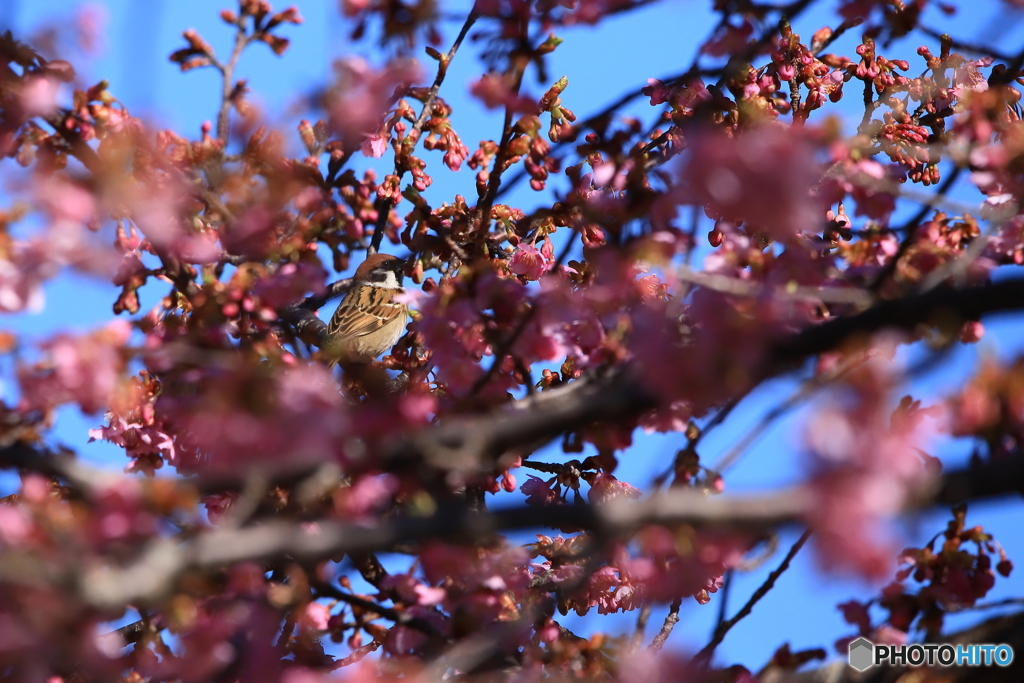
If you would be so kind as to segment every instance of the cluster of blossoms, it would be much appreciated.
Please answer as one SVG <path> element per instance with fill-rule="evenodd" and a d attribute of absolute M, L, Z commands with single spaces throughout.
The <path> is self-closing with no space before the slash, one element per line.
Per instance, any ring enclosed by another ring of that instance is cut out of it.
<path fill-rule="evenodd" d="M 508 676 L 622 679 L 643 635 L 572 634 L 561 617 L 638 611 L 644 625 L 653 606 L 672 605 L 655 648 L 661 648 L 684 603 L 708 604 L 778 523 L 804 523 L 823 569 L 877 579 L 902 566 L 877 601 L 843 604 L 846 620 L 878 643 L 940 633 L 946 613 L 974 606 L 1013 567 L 1002 548 L 958 506 L 946 532 L 899 554 L 891 519 L 917 503 L 943 465 L 922 448 L 939 433 L 975 441 L 978 461 L 1001 467 L 1019 461 L 1024 429 L 1024 362 L 986 366 L 942 407 L 906 397 L 894 359 L 900 346 L 923 340 L 938 349 L 983 338 L 982 313 L 1024 307 L 1021 294 L 983 297 L 998 266 L 1024 263 L 1024 126 L 1020 108 L 1021 60 L 965 57 L 947 35 L 909 61 L 883 55 L 915 31 L 921 3 L 850 2 L 806 43 L 791 25 L 807 2 L 785 8 L 719 3 L 720 22 L 690 70 L 635 91 L 656 110 L 652 126 L 615 108 L 584 120 L 568 79 L 547 74 L 564 26 L 596 23 L 647 4 L 630 0 L 480 0 L 446 53 L 434 2 L 341 2 L 355 41 L 377 32 L 392 60 L 341 57 L 290 133 L 270 129 L 234 73 L 250 45 L 286 55 L 298 9 L 274 10 L 267 0 L 243 0 L 219 16 L 236 37 L 227 53 L 190 28 L 171 60 L 183 70 L 212 69 L 224 85 L 216 117 L 193 136 L 154 128 L 131 115 L 106 82 L 83 84 L 70 63 L 0 35 L 0 152 L 13 163 L 23 201 L 0 211 L 0 311 L 41 309 L 45 282 L 70 267 L 113 283 L 113 321 L 91 332 L 62 332 L 38 343 L 0 332 L 0 354 L 11 360 L 14 392 L 0 406 L 0 466 L 21 469 L 18 490 L 0 501 L 0 670 L 19 680 L 276 680 L 311 683 L 342 669 L 353 680 Z M 766 380 L 801 369 L 810 373 L 798 400 L 825 394 L 808 413 L 798 491 L 752 506 L 723 495 L 735 452 L 713 465 L 705 437 Z M 401 255 L 408 289 L 391 300 L 415 311 L 401 338 L 381 360 L 330 371 L 321 350 L 332 340 L 312 311 L 364 282 L 328 282 L 380 249 Z M 456 131 L 455 97 L 441 98 L 452 63 L 475 39 L 487 66 L 467 89 L 504 124 L 475 146 Z M 95 471 L 54 446 L 49 429 L 69 405 L 97 422 L 87 436 L 123 450 L 127 476 Z M 724 621 L 701 656 L 643 663 L 652 680 L 752 681 L 743 667 L 714 668 L 712 653 L 732 624 Z M 636 428 L 684 437 L 643 490 L 628 481 Z M 864 107 L 850 131 L 826 113 L 862 90 Z M 437 170 L 464 174 L 463 193 L 437 200 Z M 789 670 L 823 655 L 784 647 L 769 666 Z M 966 210 L 945 193 L 963 175 L 979 199 Z M 538 208 L 519 208 L 513 191 L 522 179 Z M 901 226 L 893 218 L 912 200 L 927 207 Z M 827 51 L 863 26 L 848 57 Z M 519 498 L 522 506 L 487 510 L 494 496 Z M 523 84 L 533 70 L 546 90 L 537 98 Z M 503 532 L 542 530 L 530 544 Z M 883 623 L 870 618 L 873 604 L 889 612 Z"/>
<path fill-rule="evenodd" d="M 1014 567 L 1004 549 L 980 527 L 966 527 L 967 506 L 957 506 L 945 532 L 936 535 L 924 548 L 907 548 L 899 556 L 900 567 L 893 582 L 883 588 L 878 598 L 867 603 L 852 600 L 839 606 L 847 623 L 857 626 L 858 634 L 840 641 L 841 648 L 860 635 L 868 637 L 874 642 L 902 644 L 907 642 L 909 633 L 915 628 L 930 634 L 941 634 L 945 615 L 975 606 L 994 586 L 997 574 L 1009 577 Z M 874 603 L 889 613 L 882 625 L 873 626 L 869 610 Z M 915 593 L 908 590 L 907 580 L 911 578 L 922 587 Z M 992 557 L 995 553 L 999 558 L 993 570 Z"/>

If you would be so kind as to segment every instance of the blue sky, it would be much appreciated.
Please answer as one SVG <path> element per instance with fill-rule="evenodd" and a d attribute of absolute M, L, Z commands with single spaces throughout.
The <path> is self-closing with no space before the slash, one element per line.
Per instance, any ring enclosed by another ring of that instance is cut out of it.
<path fill-rule="evenodd" d="M 182 74 L 166 57 L 184 44 L 180 31 L 193 26 L 223 55 L 230 49 L 231 30 L 218 19 L 217 10 L 232 3 L 201 0 L 108 0 L 90 3 L 107 16 L 103 49 L 90 63 L 75 62 L 87 84 L 105 77 L 113 93 L 136 115 L 195 138 L 203 121 L 215 119 L 219 76 L 211 69 Z M 528 78 L 525 90 L 538 95 L 563 74 L 570 78 L 562 101 L 582 117 L 653 78 L 683 71 L 715 21 L 706 2 L 667 0 L 597 27 L 580 27 L 558 32 L 565 41 L 552 56 L 547 84 Z M 793 650 L 831 646 L 836 639 L 849 633 L 834 605 L 851 598 L 869 598 L 875 590 L 855 579 L 820 574 L 809 551 L 803 551 L 776 587 L 719 647 L 719 661 L 759 669 L 777 646 L 789 641 Z M 296 0 L 306 22 L 280 31 L 294 42 L 282 59 L 260 44 L 244 55 L 237 77 L 249 79 L 254 99 L 300 153 L 295 129 L 302 95 L 327 82 L 332 61 L 342 54 L 362 54 L 376 64 L 382 59 L 371 41 L 353 44 L 332 0 Z M 111 285 L 68 273 L 47 284 L 47 306 L 43 313 L 8 316 L 0 325 L 37 339 L 56 330 L 95 328 L 109 320 L 115 292 Z M 776 422 L 726 476 L 730 491 L 764 489 L 799 480 L 804 464 L 799 433 L 809 411 L 804 407 Z M 1008 316 L 985 322 L 988 333 L 981 344 L 956 351 L 945 366 L 914 383 L 913 395 L 926 401 L 956 389 L 984 353 L 1009 359 L 1022 351 L 1024 340 L 1019 319 Z M 959 15 L 946 18 L 930 4 L 924 15 L 927 23 L 1012 53 L 1024 44 L 1020 15 L 994 2 L 962 3 Z M 453 122 L 471 151 L 479 140 L 500 135 L 501 115 L 485 110 L 467 95 L 468 84 L 482 70 L 472 43 L 456 58 L 441 94 L 454 107 Z M 702 454 L 709 465 L 730 448 L 769 408 L 797 387 L 792 378 L 782 378 L 763 386 L 703 443 Z M 23 38 L 45 24 L 65 24 L 82 4 L 71 0 L 4 0 L 0 5 L 0 22 Z M 642 488 L 684 441 L 680 435 L 638 436 L 636 448 L 623 458 L 623 477 Z M 967 521 L 985 525 L 1018 561 L 1024 557 L 1024 534 L 1020 533 L 1022 502 L 973 507 Z M 121 468 L 125 456 L 107 444 L 85 444 L 87 431 L 102 419 L 67 409 L 61 411 L 54 436 L 100 463 Z M 709 638 L 718 609 L 717 597 L 707 606 L 685 603 L 669 646 L 699 649 Z M 799 532 L 787 532 L 780 540 L 780 551 L 757 571 L 735 576 L 728 612 L 733 614 L 776 565 Z M 459 173 L 438 172 L 428 195 L 436 201 L 473 192 L 473 170 L 465 168 Z M 578 631 L 633 629 L 635 613 L 609 619 L 565 618 L 565 626 Z M 944 526 L 947 515 L 939 511 L 908 522 L 904 529 L 908 542 L 925 540 Z M 805 37 L 823 25 L 834 25 L 835 0 L 826 0 L 822 11 L 810 12 L 794 25 Z M 1024 595 L 1024 582 L 1018 574 L 998 582 L 989 599 Z M 937 452 L 949 466 L 964 463 L 970 444 L 952 443 Z M 550 196 L 520 188 L 508 201 L 528 210 Z M 936 40 L 905 42 L 895 55 L 913 61 L 915 46 L 927 42 L 937 52 Z M 948 626 L 957 629 L 978 618 L 976 614 L 950 618 Z M 648 639 L 658 630 L 665 610 L 655 611 L 648 627 Z M 854 122 L 859 98 L 847 96 L 843 108 Z M 466 2 L 441 3 L 447 13 L 459 14 L 469 6 Z M 651 108 L 640 102 L 628 111 L 651 121 Z M 851 56 L 853 33 L 832 49 Z M 444 46 L 449 44 L 460 24 L 444 23 Z M 155 304 L 154 293 L 143 290 L 143 311 Z M 388 157 L 371 163 L 382 171 L 388 168 Z M 956 193 L 971 201 L 962 180 Z M 921 354 L 920 348 L 905 353 L 909 361 Z M 7 204 L 7 190 L 0 187 L 0 202 Z"/>

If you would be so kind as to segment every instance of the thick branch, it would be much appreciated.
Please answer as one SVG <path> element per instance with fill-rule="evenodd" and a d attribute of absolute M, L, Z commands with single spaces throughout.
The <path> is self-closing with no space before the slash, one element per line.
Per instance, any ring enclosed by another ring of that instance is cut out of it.
<path fill-rule="evenodd" d="M 42 451 L 21 442 L 16 442 L 0 449 L 0 469 L 14 469 L 39 473 L 65 482 L 75 493 L 88 496 L 118 482 L 123 478 L 122 474 L 89 466 L 79 460 L 71 454 Z"/>
<path fill-rule="evenodd" d="M 205 571 L 244 561 L 263 561 L 286 556 L 298 561 L 314 561 L 340 554 L 385 550 L 403 542 L 439 539 L 462 543 L 483 540 L 495 532 L 534 528 L 570 526 L 592 529 L 603 537 L 623 537 L 646 523 L 716 526 L 755 536 L 800 517 L 808 505 L 809 495 L 797 490 L 758 496 L 708 498 L 693 490 L 679 490 L 636 502 L 617 500 L 600 506 L 570 505 L 547 507 L 524 507 L 481 513 L 458 507 L 443 508 L 431 516 L 391 519 L 372 524 L 346 524 L 324 519 L 311 526 L 280 522 L 244 528 L 214 530 L 179 544 L 170 539 L 158 539 L 133 563 L 125 567 L 93 567 L 78 578 L 83 599 L 102 609 L 155 602 L 171 592 L 178 577 L 188 571 Z"/>
<path fill-rule="evenodd" d="M 328 285 L 323 293 L 309 297 L 300 302 L 287 307 L 279 312 L 282 320 L 295 328 L 297 336 L 307 343 L 322 347 L 327 333 L 327 325 L 314 313 L 329 301 L 346 293 L 351 286 L 351 279 L 343 279 Z"/>
<path fill-rule="evenodd" d="M 83 599 L 99 608 L 111 608 L 157 601 L 172 589 L 178 577 L 190 570 L 206 571 L 243 561 L 261 561 L 287 556 L 298 561 L 314 561 L 344 553 L 354 554 L 389 550 L 403 543 L 439 538 L 459 543 L 483 540 L 498 532 L 536 528 L 572 527 L 590 529 L 603 538 L 626 537 L 644 524 L 685 525 L 722 529 L 758 538 L 775 529 L 806 519 L 812 510 L 813 494 L 805 488 L 796 488 L 764 494 L 708 497 L 693 489 L 674 489 L 637 502 L 619 499 L 600 505 L 529 506 L 485 512 L 471 511 L 461 506 L 443 507 L 431 516 L 386 519 L 373 524 L 346 524 L 324 519 L 312 525 L 274 522 L 259 526 L 217 529 L 180 543 L 170 539 L 156 539 L 135 562 L 127 566 L 94 566 L 66 578 L 79 584 Z M 910 507 L 917 508 L 1024 493 L 1024 458 L 1014 457 L 988 464 L 947 473 L 935 486 L 925 487 L 911 500 Z M 0 466 L 29 469 L 72 480 L 87 491 L 122 476 L 74 463 L 66 458 L 35 453 L 30 447 L 18 444 L 0 450 Z"/>
<path fill-rule="evenodd" d="M 569 431 L 602 421 L 619 422 L 633 418 L 658 405 L 657 399 L 628 366 L 603 375 L 589 376 L 516 402 L 502 410 L 444 422 L 410 435 L 397 437 L 380 445 L 377 463 L 390 470 L 413 469 L 425 465 L 446 470 L 456 469 L 468 473 L 493 470 L 495 460 L 508 451 L 536 446 Z M 779 342 L 765 365 L 762 377 L 774 376 L 809 357 L 834 349 L 849 339 L 870 334 L 885 328 L 911 329 L 919 323 L 975 319 L 987 313 L 1024 308 L 1024 278 L 964 289 L 941 288 L 919 295 L 877 305 L 857 315 L 837 319 L 815 326 Z M 1004 473 L 980 481 L 975 473 L 966 473 L 964 480 L 949 479 L 938 500 L 946 502 L 1006 492 L 1008 480 Z M 344 280 L 331 286 L 327 292 L 290 309 L 284 318 L 314 331 L 327 328 L 311 311 L 348 286 Z M 35 465 L 22 463 L 31 455 L 21 450 L 17 462 L 12 461 L 15 451 L 0 456 L 12 466 L 51 473 L 70 482 L 82 478 L 81 473 L 53 470 L 58 465 L 37 460 Z M 219 478 L 215 485 L 225 488 L 233 487 L 230 478 Z M 998 465 L 1007 468 L 1019 467 L 1011 461 Z M 239 477 L 236 487 L 245 482 Z M 278 473 L 270 472 L 276 482 Z"/>
<path fill-rule="evenodd" d="M 602 421 L 624 421 L 635 417 L 657 406 L 658 400 L 631 368 L 625 367 L 601 377 L 584 378 L 559 389 L 517 402 L 511 409 L 449 422 L 385 445 L 381 458 L 392 467 L 409 466 L 423 462 L 443 469 L 490 470 L 496 458 L 512 447 L 535 444 L 580 427 Z M 882 303 L 855 315 L 835 319 L 807 329 L 780 341 L 773 347 L 760 371 L 761 380 L 783 373 L 804 360 L 884 329 L 912 330 L 921 323 L 938 324 L 946 327 L 977 319 L 987 314 L 1024 308 L 1024 278 L 960 289 L 943 287 L 921 294 Z"/>
<path fill-rule="evenodd" d="M 402 437 L 384 445 L 382 459 L 393 467 L 415 465 L 422 462 L 446 468 L 491 469 L 493 459 L 512 447 L 540 442 L 582 426 L 604 420 L 625 421 L 655 407 L 658 401 L 630 368 L 621 368 L 604 376 L 585 378 L 516 403 L 508 410 L 452 421 L 407 437 Z M 777 375 L 806 359 L 834 349 L 852 339 L 865 338 L 883 329 L 913 330 L 918 324 L 957 324 L 989 314 L 1024 308 L 1024 279 L 1015 279 L 966 288 L 939 287 L 928 292 L 878 304 L 858 314 L 834 319 L 776 342 L 761 371 L 762 379 Z M 295 326 L 301 339 L 319 345 L 327 326 L 313 313 L 329 299 L 346 291 L 351 282 L 346 280 L 332 284 L 326 292 L 282 311 L 282 319 Z"/>
<path fill-rule="evenodd" d="M 484 512 L 471 511 L 463 506 L 443 507 L 431 516 L 394 518 L 371 524 L 346 524 L 324 519 L 314 525 L 274 522 L 259 526 L 211 531 L 179 544 L 167 538 L 155 541 L 137 561 L 126 567 L 92 568 L 79 577 L 83 598 L 100 609 L 154 602 L 169 593 L 179 576 L 190 570 L 204 571 L 243 561 L 263 561 L 284 556 L 300 561 L 314 561 L 344 553 L 353 554 L 388 550 L 402 543 L 438 539 L 460 543 L 486 541 L 493 533 L 527 529 L 572 527 L 592 530 L 601 538 L 622 538 L 646 524 L 680 525 L 723 530 L 755 538 L 810 517 L 813 507 L 813 493 L 803 487 L 763 494 L 707 497 L 694 489 L 675 489 L 638 501 L 616 499 L 602 505 L 527 506 Z M 962 501 L 967 494 L 973 500 L 1021 492 L 1024 468 L 1021 458 L 1013 458 L 1017 465 L 1000 464 L 955 471 L 943 478 L 938 486 L 924 487 L 909 505 L 919 508 Z"/>
<path fill-rule="evenodd" d="M 512 408 L 469 418 L 448 421 L 441 425 L 385 444 L 380 455 L 381 461 L 392 468 L 415 466 L 423 463 L 444 469 L 458 469 L 464 471 L 490 471 L 496 458 L 514 447 L 538 446 L 565 432 L 601 421 L 619 421 L 635 416 L 655 407 L 656 400 L 629 368 L 622 368 L 601 377 L 591 377 L 516 402 Z"/>
<path fill-rule="evenodd" d="M 882 303 L 856 315 L 838 318 L 805 330 L 780 342 L 774 349 L 773 359 L 785 366 L 836 348 L 849 340 L 870 335 L 883 329 L 912 330 L 920 324 L 960 323 L 970 320 L 976 320 L 985 315 L 1024 308 L 1024 279 L 1009 279 L 974 287 L 958 289 L 946 287 L 937 288 L 928 292 Z M 778 368 L 771 374 L 778 374 Z"/>

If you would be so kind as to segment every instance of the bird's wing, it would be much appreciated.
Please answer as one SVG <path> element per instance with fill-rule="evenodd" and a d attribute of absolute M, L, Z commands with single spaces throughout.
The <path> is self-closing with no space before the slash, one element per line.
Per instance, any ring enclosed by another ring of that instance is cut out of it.
<path fill-rule="evenodd" d="M 349 292 L 338 306 L 328 326 L 328 335 L 339 342 L 367 335 L 377 331 L 401 317 L 407 316 L 407 307 L 392 300 L 401 290 L 369 286 L 363 286 Z"/>

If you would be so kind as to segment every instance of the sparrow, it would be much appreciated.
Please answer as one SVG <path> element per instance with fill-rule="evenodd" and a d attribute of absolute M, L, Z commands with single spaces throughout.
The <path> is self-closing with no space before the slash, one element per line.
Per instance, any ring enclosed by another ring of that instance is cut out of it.
<path fill-rule="evenodd" d="M 405 261 L 389 254 L 375 254 L 366 258 L 355 271 L 352 285 L 332 316 L 328 326 L 328 340 L 324 350 L 328 359 L 328 367 L 332 368 L 339 363 L 366 365 L 385 352 L 391 349 L 404 332 L 408 317 L 408 306 L 394 301 L 394 297 L 405 292 L 402 283 Z"/>

